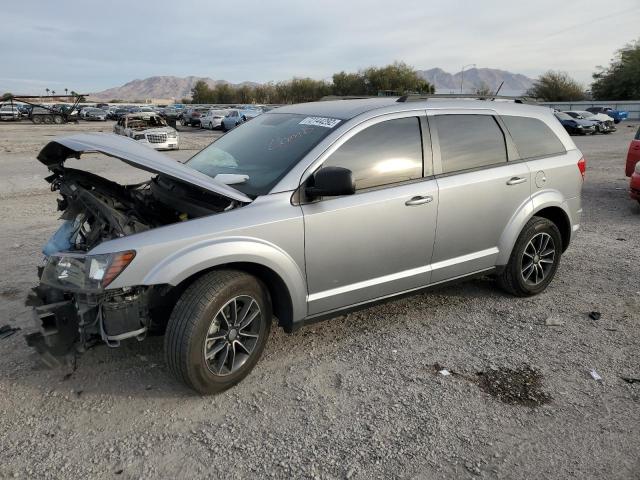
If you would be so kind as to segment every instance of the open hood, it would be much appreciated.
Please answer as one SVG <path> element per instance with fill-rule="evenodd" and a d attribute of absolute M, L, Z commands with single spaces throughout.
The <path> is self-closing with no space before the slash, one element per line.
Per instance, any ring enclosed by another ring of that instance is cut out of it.
<path fill-rule="evenodd" d="M 46 145 L 38 155 L 37 159 L 48 167 L 62 165 L 69 157 L 80 158 L 80 154 L 98 152 L 121 160 L 130 165 L 152 173 L 160 173 L 169 177 L 201 188 L 236 201 L 247 203 L 252 202 L 251 198 L 239 191 L 177 161 L 130 138 L 118 135 L 101 133 L 85 133 L 71 136 L 57 138 Z"/>

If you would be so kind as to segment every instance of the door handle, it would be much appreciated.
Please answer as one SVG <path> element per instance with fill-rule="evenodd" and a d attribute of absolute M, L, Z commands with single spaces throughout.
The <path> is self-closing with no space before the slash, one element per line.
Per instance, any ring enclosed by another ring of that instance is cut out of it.
<path fill-rule="evenodd" d="M 416 196 L 406 201 L 405 204 L 407 206 L 415 206 L 429 203 L 433 200 L 433 196 Z"/>
<path fill-rule="evenodd" d="M 518 177 L 514 177 L 512 178 L 505 183 L 510 186 L 512 185 L 516 185 L 521 184 L 526 182 L 528 180 L 525 178 Z"/>

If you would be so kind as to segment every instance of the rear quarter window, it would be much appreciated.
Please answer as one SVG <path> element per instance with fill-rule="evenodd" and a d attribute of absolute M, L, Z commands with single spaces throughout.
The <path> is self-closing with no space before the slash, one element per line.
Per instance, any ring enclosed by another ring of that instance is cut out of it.
<path fill-rule="evenodd" d="M 505 124 L 515 143 L 521 158 L 523 159 L 561 154 L 566 152 L 563 144 L 551 129 L 542 121 L 535 118 L 516 116 L 503 116 L 502 119 Z"/>

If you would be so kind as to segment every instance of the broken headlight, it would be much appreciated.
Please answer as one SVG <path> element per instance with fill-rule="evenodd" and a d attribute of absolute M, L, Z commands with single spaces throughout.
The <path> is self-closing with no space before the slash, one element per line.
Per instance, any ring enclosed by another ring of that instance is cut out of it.
<path fill-rule="evenodd" d="M 98 291 L 107 287 L 131 262 L 135 256 L 135 250 L 108 254 L 89 255 L 60 253 L 49 257 L 41 277 L 41 282 L 54 287 L 70 290 L 87 290 Z"/>

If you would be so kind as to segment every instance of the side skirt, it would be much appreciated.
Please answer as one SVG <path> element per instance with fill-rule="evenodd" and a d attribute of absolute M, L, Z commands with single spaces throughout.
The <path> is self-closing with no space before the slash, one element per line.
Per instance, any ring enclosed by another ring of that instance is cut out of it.
<path fill-rule="evenodd" d="M 434 288 L 458 283 L 462 281 L 498 272 L 498 267 L 493 267 L 478 271 L 420 287 L 377 298 L 363 302 L 309 316 L 299 321 L 294 323 L 287 333 L 292 333 L 305 326 L 311 325 L 332 318 L 380 304 L 406 297 Z"/>

